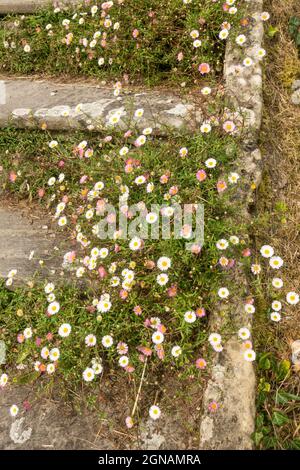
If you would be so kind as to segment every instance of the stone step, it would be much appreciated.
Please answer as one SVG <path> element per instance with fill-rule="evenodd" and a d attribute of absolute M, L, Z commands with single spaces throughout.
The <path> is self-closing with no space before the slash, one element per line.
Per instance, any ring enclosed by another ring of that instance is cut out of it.
<path fill-rule="evenodd" d="M 38 386 L 33 384 L 12 386 L 10 384 L 0 391 L 0 437 L 1 449 L 10 450 L 80 450 L 114 449 L 118 442 L 118 435 L 108 431 L 108 425 L 103 426 L 96 413 L 89 412 L 85 409 L 80 413 L 76 414 L 72 409 L 63 402 L 46 396 L 41 397 L 41 392 Z M 20 412 L 16 419 L 12 420 L 8 410 L 13 403 L 19 404 Z M 23 402 L 29 404 L 26 412 L 25 408 Z M 105 412 L 109 411 L 108 405 L 106 405 Z"/>
<path fill-rule="evenodd" d="M 61 269 L 62 256 L 61 243 L 56 234 L 51 228 L 45 219 L 33 218 L 17 207 L 0 207 L 0 278 L 6 278 L 10 270 L 17 269 L 17 274 L 14 278 L 13 285 L 18 285 L 22 282 L 30 280 L 32 276 L 38 272 L 42 272 L 43 276 L 49 278 L 57 276 Z M 30 254 L 34 251 L 33 259 L 29 260 Z M 40 259 L 44 262 L 43 267 L 39 264 Z"/>
<path fill-rule="evenodd" d="M 121 128 L 128 129 L 128 123 L 133 120 L 133 114 L 136 109 L 144 108 L 144 117 L 135 122 L 140 129 L 150 126 L 163 131 L 166 127 L 176 129 L 186 127 L 192 130 L 199 127 L 199 123 L 203 121 L 201 110 L 193 103 L 187 101 L 169 92 L 152 90 L 139 92 L 135 91 L 123 91 L 119 97 L 114 96 L 112 88 L 86 83 L 69 83 L 65 84 L 44 80 L 22 79 L 2 79 L 0 83 L 0 127 L 11 125 L 20 128 L 36 128 L 46 124 L 48 129 L 54 130 L 85 129 L 91 126 L 96 130 L 102 130 L 110 127 L 109 118 L 119 110 L 121 118 L 118 124 Z M 82 104 L 81 111 L 75 109 L 78 104 Z"/>
<path fill-rule="evenodd" d="M 50 0 L 0 0 L 0 15 L 7 14 L 31 14 L 44 7 L 53 6 L 54 2 Z M 62 5 L 70 3 L 76 3 L 76 0 L 63 0 L 55 3 Z"/>

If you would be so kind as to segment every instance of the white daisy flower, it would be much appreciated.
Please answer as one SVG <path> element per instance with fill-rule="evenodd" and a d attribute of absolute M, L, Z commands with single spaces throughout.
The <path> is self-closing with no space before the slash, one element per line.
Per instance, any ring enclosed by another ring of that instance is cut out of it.
<path fill-rule="evenodd" d="M 229 245 L 227 240 L 225 239 L 221 239 L 217 241 L 216 246 L 219 250 L 223 250 L 227 249 L 228 245 Z"/>
<path fill-rule="evenodd" d="M 238 245 L 239 243 L 239 238 L 237 236 L 233 235 L 234 236 L 230 236 L 229 240 L 231 244 L 232 243 L 234 245 Z"/>
<path fill-rule="evenodd" d="M 110 301 L 108 300 L 103 299 L 102 301 L 101 299 L 97 305 L 97 310 L 102 313 L 108 312 L 111 308 L 112 305 Z"/>
<path fill-rule="evenodd" d="M 13 404 L 10 408 L 10 415 L 13 417 L 17 416 L 18 412 L 19 412 L 19 408 L 18 406 L 14 404 L 14 406 Z"/>
<path fill-rule="evenodd" d="M 120 366 L 124 368 L 125 367 L 128 365 L 129 361 L 128 357 L 124 355 L 120 357 L 118 362 Z"/>
<path fill-rule="evenodd" d="M 238 181 L 240 177 L 238 173 L 232 172 L 231 172 L 228 177 L 228 181 L 232 184 L 236 184 Z"/>
<path fill-rule="evenodd" d="M 254 63 L 252 58 L 248 57 L 247 57 L 243 60 L 243 64 L 245 67 L 249 67 L 253 65 L 253 63 Z"/>
<path fill-rule="evenodd" d="M 245 35 L 243 34 L 239 35 L 236 38 L 236 43 L 239 45 L 243 45 L 246 41 L 247 39 Z"/>
<path fill-rule="evenodd" d="M 95 191 L 99 191 L 103 190 L 105 186 L 103 182 L 101 181 L 99 181 L 95 183 L 94 188 Z"/>
<path fill-rule="evenodd" d="M 25 338 L 28 339 L 30 339 L 31 338 L 33 333 L 32 334 L 32 329 L 29 327 L 25 329 L 23 333 Z"/>
<path fill-rule="evenodd" d="M 180 356 L 182 354 L 182 350 L 180 346 L 174 346 L 171 351 L 172 356 L 176 358 Z"/>
<path fill-rule="evenodd" d="M 65 216 L 61 216 L 63 217 L 60 217 L 58 221 L 58 225 L 61 227 L 65 226 L 67 223 L 67 218 Z"/>
<path fill-rule="evenodd" d="M 130 241 L 129 246 L 129 247 L 132 251 L 136 251 L 140 249 L 142 245 L 142 240 L 140 238 L 136 237 L 135 237 Z"/>
<path fill-rule="evenodd" d="M 52 348 L 49 353 L 49 359 L 54 362 L 58 360 L 60 356 L 60 352 L 58 348 Z"/>
<path fill-rule="evenodd" d="M 95 346 L 97 341 L 96 338 L 96 336 L 92 334 L 90 334 L 85 337 L 85 342 L 86 346 L 91 347 Z"/>
<path fill-rule="evenodd" d="M 150 224 L 154 224 L 157 220 L 158 219 L 158 215 L 154 212 L 151 212 L 146 215 L 146 222 Z"/>
<path fill-rule="evenodd" d="M 83 379 L 87 382 L 89 382 L 93 380 L 95 376 L 95 372 L 94 371 L 92 368 L 86 368 L 83 372 Z"/>
<path fill-rule="evenodd" d="M 212 346 L 213 345 L 221 344 L 221 335 L 217 333 L 211 333 L 208 339 L 208 340 Z"/>
<path fill-rule="evenodd" d="M 210 123 L 206 122 L 205 122 L 201 125 L 200 129 L 201 133 L 209 133 L 211 131 L 211 127 Z"/>
<path fill-rule="evenodd" d="M 110 348 L 113 344 L 113 340 L 112 336 L 109 335 L 105 335 L 102 339 L 102 345 L 106 348 Z"/>
<path fill-rule="evenodd" d="M 44 289 L 45 293 L 48 294 L 52 293 L 55 287 L 56 286 L 52 283 L 48 283 L 48 285 L 47 283 Z"/>
<path fill-rule="evenodd" d="M 155 405 L 154 405 L 150 407 L 149 412 L 149 416 L 152 418 L 150 419 L 157 420 L 161 415 L 161 411 L 159 407 Z"/>
<path fill-rule="evenodd" d="M 249 314 L 253 314 L 255 312 L 255 308 L 252 304 L 248 303 L 247 303 L 244 308 L 245 312 Z"/>
<path fill-rule="evenodd" d="M 272 247 L 268 245 L 265 245 L 261 247 L 260 251 L 261 255 L 265 258 L 270 258 L 274 255 L 274 251 L 273 247 Z"/>
<path fill-rule="evenodd" d="M 283 263 L 283 261 L 281 257 L 277 256 L 273 256 L 270 260 L 269 262 L 270 266 L 274 269 L 280 269 L 282 267 Z"/>
<path fill-rule="evenodd" d="M 48 144 L 51 149 L 52 149 L 58 146 L 58 142 L 55 140 L 53 140 Z"/>
<path fill-rule="evenodd" d="M 211 344 L 211 345 L 216 352 L 218 352 L 218 353 L 223 351 L 223 346 L 220 344 Z"/>
<path fill-rule="evenodd" d="M 112 287 L 117 287 L 120 283 L 120 278 L 118 276 L 114 276 L 112 277 L 110 282 Z"/>
<path fill-rule="evenodd" d="M 278 278 L 273 278 L 272 281 L 272 286 L 275 288 L 279 289 L 283 287 L 283 283 L 282 279 Z"/>
<path fill-rule="evenodd" d="M 217 162 L 214 158 L 210 158 L 205 161 L 205 166 L 208 168 L 215 168 L 217 163 Z"/>
<path fill-rule="evenodd" d="M 299 295 L 295 292 L 288 292 L 286 296 L 286 301 L 291 305 L 296 305 L 299 301 Z"/>
<path fill-rule="evenodd" d="M 88 209 L 85 215 L 86 219 L 88 220 L 92 219 L 94 215 L 94 211 L 93 209 L 89 209 L 89 211 Z"/>
<path fill-rule="evenodd" d="M 54 315 L 58 313 L 60 309 L 60 305 L 59 302 L 55 301 L 53 302 L 51 302 L 48 306 L 47 311 L 49 315 Z"/>
<path fill-rule="evenodd" d="M 109 250 L 106 248 L 101 248 L 99 252 L 99 255 L 101 259 L 105 259 L 108 255 L 109 254 Z"/>
<path fill-rule="evenodd" d="M 50 177 L 47 184 L 49 185 L 47 186 L 53 186 L 55 184 L 56 180 L 56 178 L 54 177 Z"/>
<path fill-rule="evenodd" d="M 184 315 L 184 319 L 187 323 L 191 323 L 190 324 L 195 322 L 197 317 L 196 316 L 195 312 L 193 311 L 186 311 Z"/>
<path fill-rule="evenodd" d="M 209 87 L 204 87 L 201 89 L 201 93 L 205 96 L 209 95 L 210 93 L 211 95 L 211 88 Z"/>
<path fill-rule="evenodd" d="M 186 157 L 188 154 L 188 149 L 186 147 L 182 147 L 181 149 L 180 147 L 179 153 L 181 157 Z"/>
<path fill-rule="evenodd" d="M 242 328 L 240 328 L 238 332 L 238 336 L 243 340 L 248 340 L 246 339 L 250 338 L 250 332 L 248 328 L 244 327 Z"/>
<path fill-rule="evenodd" d="M 253 349 L 249 349 L 244 352 L 244 359 L 248 362 L 252 362 L 256 359 L 256 355 L 255 351 L 251 350 Z"/>
<path fill-rule="evenodd" d="M 47 373 L 51 375 L 52 374 L 55 372 L 55 366 L 52 362 L 51 364 L 48 364 L 46 368 Z"/>
<path fill-rule="evenodd" d="M 256 53 L 256 57 L 260 60 L 266 56 L 266 50 L 262 48 L 258 48 L 260 49 L 257 49 Z"/>
<path fill-rule="evenodd" d="M 153 130 L 151 127 L 149 127 L 145 128 L 142 132 L 142 134 L 146 136 L 151 134 Z"/>
<path fill-rule="evenodd" d="M 136 177 L 134 181 L 136 185 L 141 185 L 145 183 L 146 179 L 143 175 L 139 175 L 141 176 Z"/>
<path fill-rule="evenodd" d="M 277 312 L 281 310 L 282 306 L 281 302 L 276 300 L 272 302 L 272 309 Z"/>
<path fill-rule="evenodd" d="M 270 315 L 271 320 L 275 322 L 279 322 L 281 320 L 281 316 L 279 312 L 272 312 Z"/>
<path fill-rule="evenodd" d="M 71 331 L 71 325 L 67 323 L 63 323 L 59 328 L 58 332 L 59 336 L 64 337 L 68 337 L 70 335 Z"/>
<path fill-rule="evenodd" d="M 223 299 L 227 298 L 229 295 L 229 290 L 225 287 L 223 287 L 218 290 L 218 296 Z"/>
<path fill-rule="evenodd" d="M 270 14 L 267 12 L 265 11 L 261 13 L 260 17 L 262 21 L 266 21 L 270 18 Z"/>
<path fill-rule="evenodd" d="M 157 264 L 158 269 L 160 269 L 162 271 L 167 271 L 171 266 L 171 259 L 165 256 L 163 256 L 158 259 Z"/>
<path fill-rule="evenodd" d="M 219 38 L 222 40 L 224 40 L 228 37 L 229 33 L 230 32 L 226 29 L 222 29 L 219 34 Z"/>
<path fill-rule="evenodd" d="M 102 373 L 103 372 L 103 368 L 102 364 L 95 362 L 92 366 L 93 372 L 94 370 L 95 375 L 98 375 Z"/>
<path fill-rule="evenodd" d="M 50 353 L 48 348 L 47 347 L 43 347 L 41 351 L 41 356 L 44 360 L 48 359 Z"/>
<path fill-rule="evenodd" d="M 159 274 L 156 279 L 157 279 L 157 283 L 161 286 L 163 286 L 167 284 L 169 279 L 167 274 L 161 273 L 163 274 Z"/>
<path fill-rule="evenodd" d="M 136 110 L 134 114 L 135 119 L 136 118 L 140 118 L 142 117 L 144 113 L 144 109 L 140 108 Z"/>
<path fill-rule="evenodd" d="M 2 373 L 4 374 L 1 374 L 0 379 L 0 387 L 3 387 L 7 384 L 8 380 L 8 375 L 6 373 Z"/>
<path fill-rule="evenodd" d="M 158 331 L 157 331 L 152 334 L 152 341 L 153 343 L 158 345 L 159 344 L 163 343 L 164 339 L 164 337 L 163 333 L 162 333 Z"/>

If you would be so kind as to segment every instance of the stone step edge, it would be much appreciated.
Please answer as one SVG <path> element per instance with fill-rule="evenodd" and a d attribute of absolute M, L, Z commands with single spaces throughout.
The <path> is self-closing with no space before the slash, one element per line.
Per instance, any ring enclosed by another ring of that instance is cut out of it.
<path fill-rule="evenodd" d="M 243 300 L 241 295 L 231 301 L 230 308 L 232 313 L 223 317 L 220 310 L 210 319 L 210 331 L 221 331 L 226 321 L 234 322 L 236 332 L 224 344 L 224 351 L 218 355 L 212 368 L 211 377 L 204 392 L 202 410 L 200 421 L 200 433 L 199 448 L 214 450 L 242 450 L 253 449 L 253 441 L 251 436 L 255 429 L 255 416 L 256 378 L 253 364 L 245 361 L 241 352 L 241 345 L 236 333 L 238 329 L 245 326 L 251 329 L 251 319 L 245 317 L 243 306 Z M 242 191 L 238 202 L 244 222 L 250 219 L 249 207 L 252 197 L 251 183 L 259 184 L 261 180 L 261 154 L 257 146 L 262 116 L 262 69 L 261 62 L 255 65 L 253 73 L 249 74 L 245 67 L 240 71 L 240 50 L 234 42 L 228 42 L 226 48 L 224 73 L 226 92 L 228 98 L 232 105 L 238 109 L 242 107 L 249 110 L 253 118 L 253 130 L 250 141 L 244 141 L 244 147 L 251 147 L 251 151 L 241 148 L 237 163 L 241 170 L 246 176 L 248 183 Z M 262 47 L 264 29 L 260 17 L 263 10 L 263 0 L 243 0 L 254 20 L 247 34 L 250 46 L 245 49 L 245 56 L 252 55 L 253 47 Z M 239 281 L 245 295 L 249 286 L 246 274 L 242 270 L 239 274 Z M 209 410 L 209 405 L 213 400 L 221 405 L 217 412 L 213 414 Z M 249 98 L 253 102 L 249 106 Z"/>
<path fill-rule="evenodd" d="M 42 8 L 53 7 L 54 3 L 56 3 L 62 6 L 67 6 L 68 4 L 81 3 L 80 0 L 61 0 L 58 2 L 54 2 L 54 0 L 0 0 L 0 15 L 19 14 L 32 14 L 36 12 Z"/>
<path fill-rule="evenodd" d="M 118 96 L 114 96 L 112 88 L 93 85 L 84 86 L 80 84 L 72 83 L 65 84 L 52 81 L 27 78 L 14 79 L 1 77 L 0 84 L 0 90 L 2 90 L 2 105 L 0 102 L 0 128 L 11 126 L 18 128 L 40 128 L 43 124 L 50 130 L 63 130 L 84 129 L 99 131 L 111 127 L 110 118 L 119 112 L 120 120 L 117 126 L 123 129 L 128 128 L 129 122 L 136 125 L 139 130 L 150 126 L 163 133 L 169 128 L 178 129 L 185 127 L 192 131 L 197 129 L 204 119 L 202 111 L 197 104 L 184 98 L 180 98 L 173 93 L 163 91 L 151 90 L 144 92 L 125 90 Z M 144 116 L 139 119 L 134 119 L 134 110 L 144 108 Z M 36 106 L 36 102 L 44 104 Z M 80 104 L 80 109 L 76 106 Z"/>

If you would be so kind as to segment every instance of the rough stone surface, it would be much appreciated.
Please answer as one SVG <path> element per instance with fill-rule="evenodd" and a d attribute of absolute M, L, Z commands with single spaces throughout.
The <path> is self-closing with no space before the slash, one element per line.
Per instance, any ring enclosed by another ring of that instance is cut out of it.
<path fill-rule="evenodd" d="M 40 9 L 44 7 L 51 6 L 54 4 L 54 0 L 0 0 L 0 14 L 26 14 L 33 13 Z M 78 0 L 61 0 L 55 3 L 65 5 L 69 3 L 74 4 Z"/>
<path fill-rule="evenodd" d="M 264 32 L 263 23 L 260 19 L 263 5 L 263 0 L 244 0 L 251 15 L 251 26 L 246 34 L 247 40 L 244 47 L 239 46 L 234 42 L 230 42 L 227 47 L 224 68 L 224 74 L 226 82 L 226 91 L 230 102 L 236 110 L 242 114 L 246 112 L 251 113 L 252 119 L 245 123 L 246 130 L 248 134 L 247 140 L 256 142 L 261 124 L 263 100 L 262 99 L 262 69 L 261 62 L 255 59 L 255 54 L 258 49 L 262 47 L 263 36 Z M 241 66 L 241 57 L 250 57 L 254 59 L 254 64 L 250 67 L 245 67 Z"/>
<path fill-rule="evenodd" d="M 297 91 L 294 91 L 291 97 L 291 102 L 295 105 L 300 105 L 300 88 L 299 88 L 297 89 L 295 90 Z"/>
<path fill-rule="evenodd" d="M 6 208 L 0 207 L 0 277 L 6 278 L 8 273 L 12 269 L 17 269 L 17 274 L 14 279 L 14 285 L 19 282 L 29 280 L 33 275 L 39 271 L 43 270 L 43 275 L 50 278 L 58 275 L 61 264 L 60 248 L 57 244 L 61 244 L 55 237 L 55 233 L 45 224 L 45 220 L 31 218 L 14 208 Z M 34 255 L 32 260 L 28 260 L 32 250 L 34 250 Z M 42 268 L 39 263 L 40 259 L 44 261 L 44 265 Z"/>
<path fill-rule="evenodd" d="M 108 88 L 83 84 L 58 84 L 46 81 L 24 79 L 0 81 L 1 88 L 5 89 L 6 103 L 0 106 L 0 127 L 4 127 L 9 124 L 21 128 L 33 128 L 46 123 L 48 128 L 53 130 L 89 128 L 99 130 L 110 127 L 109 118 L 118 111 L 121 116 L 118 126 L 128 129 L 128 123 L 135 123 L 140 130 L 149 126 L 162 131 L 168 128 L 179 128 L 186 127 L 192 130 L 202 122 L 202 115 L 195 105 L 187 102 L 169 93 L 154 91 L 135 93 L 126 91 L 119 97 L 114 97 L 112 88 Z M 139 108 L 144 108 L 144 117 L 135 121 L 134 111 Z M 74 109 L 81 103 L 81 111 Z"/>
<path fill-rule="evenodd" d="M 300 89 L 300 80 L 295 80 L 292 85 L 292 90 L 294 91 Z"/>
<path fill-rule="evenodd" d="M 236 333 L 240 327 L 247 327 L 251 330 L 251 318 L 246 317 L 243 307 L 243 299 L 247 294 L 248 288 L 247 280 L 242 270 L 238 268 L 231 282 L 236 285 L 240 285 L 240 292 L 237 298 L 232 299 L 230 306 L 230 312 L 226 311 L 226 306 L 221 306 L 220 310 L 210 317 L 210 331 L 221 331 L 225 324 L 233 328 L 234 335 L 225 342 L 223 351 L 216 359 L 212 369 L 212 374 L 204 393 L 203 404 L 203 411 L 200 426 L 200 449 L 230 449 L 245 450 L 254 448 L 251 436 L 255 428 L 255 399 L 256 383 L 253 365 L 244 360 L 240 342 Z M 261 154 L 257 144 L 262 116 L 262 68 L 260 62 L 256 62 L 253 67 L 241 67 L 241 61 L 240 48 L 234 42 L 228 42 L 226 52 L 224 74 L 226 85 L 226 93 L 230 103 L 238 114 L 249 116 L 244 121 L 245 136 L 237 163 L 240 174 L 244 175 L 245 183 L 238 192 L 234 203 L 238 208 L 237 212 L 243 221 L 249 219 L 249 205 L 253 202 L 251 184 L 259 185 L 261 178 Z M 245 0 L 253 21 L 251 28 L 247 33 L 247 44 L 244 55 L 252 57 L 255 50 L 262 47 L 263 27 L 260 17 L 263 6 L 263 0 Z M 213 400 L 221 405 L 216 414 L 209 413 L 209 404 Z"/>
<path fill-rule="evenodd" d="M 0 446 L 2 450 L 16 450 L 20 449 L 29 450 L 81 450 L 98 449 L 105 450 L 118 448 L 117 435 L 107 432 L 107 427 L 97 419 L 97 414 L 85 411 L 79 414 L 63 403 L 48 399 L 38 397 L 38 391 L 34 386 L 20 386 L 16 387 L 7 386 L 0 391 Z M 17 404 L 20 411 L 16 418 L 12 418 L 9 413 L 9 409 L 12 404 Z M 23 405 L 26 400 L 32 407 L 26 412 Z"/>
<path fill-rule="evenodd" d="M 32 13 L 40 8 L 52 4 L 51 0 L 0 0 L 0 14 L 19 13 Z"/>

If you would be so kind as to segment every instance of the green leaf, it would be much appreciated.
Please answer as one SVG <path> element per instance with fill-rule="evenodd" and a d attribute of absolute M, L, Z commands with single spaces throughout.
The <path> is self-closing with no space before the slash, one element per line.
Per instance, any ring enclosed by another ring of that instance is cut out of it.
<path fill-rule="evenodd" d="M 270 38 L 273 38 L 276 34 L 279 31 L 277 27 L 275 27 L 269 26 L 268 32 L 267 33 Z"/>
<path fill-rule="evenodd" d="M 27 357 L 30 353 L 31 351 L 30 349 L 26 349 L 22 351 L 18 356 L 16 361 L 18 365 L 19 364 L 22 363 Z"/>
<path fill-rule="evenodd" d="M 257 415 L 256 420 L 256 426 L 257 428 L 261 428 L 263 426 L 264 422 L 264 415 L 261 413 Z"/>
<path fill-rule="evenodd" d="M 290 420 L 288 417 L 288 416 L 281 412 L 275 411 L 273 414 L 272 418 L 272 422 L 273 424 L 278 426 L 282 426 L 287 423 L 291 421 Z"/>
<path fill-rule="evenodd" d="M 17 378 L 16 381 L 19 384 L 28 384 L 34 382 L 40 375 L 40 373 L 36 371 L 34 371 L 30 373 Z"/>
<path fill-rule="evenodd" d="M 289 449 L 298 450 L 300 450 L 300 439 L 294 439 L 294 440 L 290 442 L 289 447 Z"/>
<path fill-rule="evenodd" d="M 265 381 L 262 391 L 269 393 L 271 389 L 270 383 L 266 382 Z"/>
<path fill-rule="evenodd" d="M 262 433 L 260 432 L 255 432 L 252 437 L 254 442 L 257 447 L 263 438 L 264 437 Z"/>
<path fill-rule="evenodd" d="M 276 437 L 272 436 L 265 436 L 263 440 L 263 445 L 264 449 L 272 449 L 276 448 L 277 442 L 277 441 Z"/>
<path fill-rule="evenodd" d="M 276 404 L 285 404 L 291 401 L 300 401 L 300 396 L 296 395 L 283 391 L 277 391 L 276 394 L 276 400 L 275 398 Z"/>
<path fill-rule="evenodd" d="M 278 380 L 282 380 L 286 378 L 289 374 L 290 372 L 291 364 L 289 360 L 284 360 L 280 362 L 276 375 L 278 379 Z"/>
<path fill-rule="evenodd" d="M 271 363 L 268 357 L 270 354 L 271 353 L 267 353 L 262 355 L 261 356 L 258 363 L 260 369 L 265 370 L 267 370 L 271 368 Z"/>

